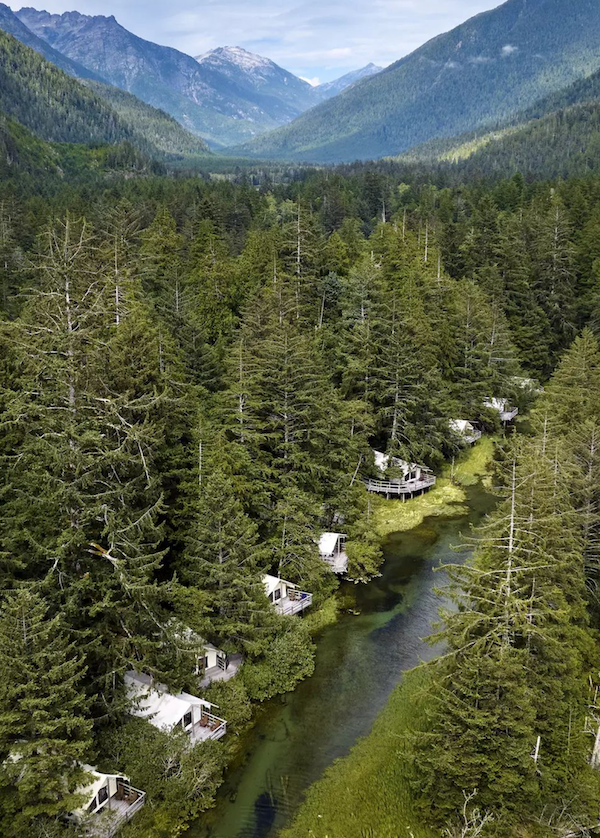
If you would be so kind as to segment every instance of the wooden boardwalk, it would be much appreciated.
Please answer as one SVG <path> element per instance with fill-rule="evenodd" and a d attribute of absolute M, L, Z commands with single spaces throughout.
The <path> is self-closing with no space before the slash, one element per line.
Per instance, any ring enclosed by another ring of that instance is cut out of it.
<path fill-rule="evenodd" d="M 404 499 L 420 494 L 432 488 L 436 484 L 437 479 L 433 474 L 414 481 L 405 482 L 397 481 L 385 481 L 369 479 L 365 481 L 366 488 L 370 492 L 384 495 L 389 499 L 392 497 L 401 497 Z"/>

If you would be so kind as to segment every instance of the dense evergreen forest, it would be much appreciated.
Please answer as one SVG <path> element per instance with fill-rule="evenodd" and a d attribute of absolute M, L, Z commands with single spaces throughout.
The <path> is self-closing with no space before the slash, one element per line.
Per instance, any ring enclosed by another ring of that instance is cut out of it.
<path fill-rule="evenodd" d="M 599 796 L 595 778 L 586 767 L 596 734 L 585 726 L 590 685 L 597 677 L 597 431 L 600 358 L 596 341 L 600 315 L 600 179 L 528 183 L 519 175 L 487 185 L 436 186 L 393 166 L 275 172 L 264 169 L 198 178 L 138 168 L 88 171 L 86 150 L 74 147 L 69 178 L 53 167 L 13 168 L 0 184 L 0 454 L 2 465 L 0 520 L 0 831 L 10 837 L 66 834 L 59 816 L 76 809 L 85 763 L 124 772 L 149 801 L 127 828 L 131 836 L 171 836 L 208 806 L 257 703 L 292 689 L 314 669 L 314 634 L 331 609 L 337 580 L 318 555 L 318 535 L 342 521 L 348 536 L 349 578 L 363 584 L 378 573 L 383 557 L 361 478 L 375 474 L 371 445 L 435 469 L 460 450 L 448 421 L 464 416 L 500 432 L 498 414 L 484 404 L 492 396 L 528 405 L 522 379 L 553 380 L 533 410 L 531 435 L 508 441 L 500 456 L 499 477 L 508 500 L 487 527 L 474 568 L 455 571 L 458 611 L 447 614 L 447 655 L 441 660 L 427 737 L 414 743 L 424 818 L 451 829 L 473 789 L 487 829 L 510 835 L 513 825 L 558 807 L 570 785 L 569 817 L 588 818 Z M 200 648 L 194 637 L 246 658 L 238 678 L 203 691 L 229 722 L 227 738 L 189 747 L 184 734 L 167 734 L 130 715 L 122 676 L 132 669 L 150 674 L 174 690 L 199 691 L 195 668 Z M 267 600 L 261 579 L 265 572 L 288 579 L 314 595 L 313 614 L 305 619 L 282 618 Z M 12 122 L 5 135 L 33 166 L 47 147 Z"/>
<path fill-rule="evenodd" d="M 38 138 L 51 142 L 97 144 L 130 143 L 139 152 L 153 158 L 173 160 L 206 156 L 209 152 L 205 142 L 188 132 L 170 116 L 127 93 L 93 80 L 78 81 L 0 28 L 0 110 L 3 116 L 11 117 L 36 134 Z"/>

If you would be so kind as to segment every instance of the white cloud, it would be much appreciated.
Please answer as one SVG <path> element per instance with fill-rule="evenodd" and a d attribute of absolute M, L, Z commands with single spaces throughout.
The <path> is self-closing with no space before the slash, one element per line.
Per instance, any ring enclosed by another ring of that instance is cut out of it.
<path fill-rule="evenodd" d="M 319 77 L 309 78 L 305 78 L 307 77 L 300 76 L 301 79 L 309 84 L 314 87 L 318 87 L 321 83 Z"/>
<path fill-rule="evenodd" d="M 508 44 L 503 47 L 501 52 L 503 56 L 508 56 L 518 51 L 519 47 L 512 45 Z"/>

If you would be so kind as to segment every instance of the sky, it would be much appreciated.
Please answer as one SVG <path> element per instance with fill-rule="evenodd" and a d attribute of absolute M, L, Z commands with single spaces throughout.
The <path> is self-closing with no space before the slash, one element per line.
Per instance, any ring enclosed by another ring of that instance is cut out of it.
<path fill-rule="evenodd" d="M 135 34 L 160 44 L 171 46 L 194 56 L 219 46 L 239 46 L 269 58 L 290 71 L 314 83 L 332 80 L 350 70 L 359 68 L 371 62 L 384 67 L 412 51 L 431 38 L 452 28 L 475 14 L 498 6 L 502 0 L 166 0 L 39 0 L 39 5 L 33 0 L 15 3 L 8 1 L 15 11 L 23 5 L 31 5 L 55 13 L 74 9 L 87 14 L 114 14 L 118 21 Z"/>

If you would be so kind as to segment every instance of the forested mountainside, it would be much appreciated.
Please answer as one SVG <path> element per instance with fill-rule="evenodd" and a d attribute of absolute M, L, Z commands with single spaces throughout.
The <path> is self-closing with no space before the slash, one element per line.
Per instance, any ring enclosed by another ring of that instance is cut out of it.
<path fill-rule="evenodd" d="M 101 82 L 89 80 L 84 83 L 101 99 L 107 102 L 127 125 L 131 126 L 135 133 L 168 158 L 173 160 L 179 158 L 189 162 L 198 157 L 204 158 L 211 153 L 206 143 L 198 136 L 186 130 L 172 117 L 165 112 L 146 103 L 129 93 Z"/>
<path fill-rule="evenodd" d="M 570 174 L 583 174 L 593 165 L 595 129 L 593 115 L 595 106 L 600 98 L 600 71 L 595 73 L 535 102 L 532 106 L 510 118 L 455 137 L 433 140 L 413 148 L 398 157 L 398 160 L 431 163 L 447 160 L 463 160 L 485 147 L 485 152 L 479 157 L 482 168 L 488 175 L 490 171 L 483 161 L 483 157 L 493 159 L 500 153 L 493 145 L 497 140 L 515 147 L 521 142 L 520 137 L 528 138 L 532 145 L 530 150 L 522 149 L 520 157 L 495 162 L 493 169 L 505 177 L 515 171 L 530 172 L 546 177 L 554 177 L 563 172 Z M 560 130 L 547 129 L 561 119 L 570 122 L 568 144 L 571 153 L 564 148 L 565 137 Z M 545 146 L 544 153 L 534 137 L 545 133 Z M 581 169 L 581 160 L 584 156 L 588 158 L 587 169 Z M 529 158 L 523 157 L 530 151 Z"/>
<path fill-rule="evenodd" d="M 454 182 L 466 177 L 504 178 L 517 171 L 528 177 L 541 177 L 546 178 L 580 176 L 597 171 L 600 160 L 600 100 L 577 105 L 519 124 L 468 134 L 448 141 L 435 141 L 413 149 L 398 159 L 405 164 L 423 164 L 439 171 L 445 177 Z"/>
<path fill-rule="evenodd" d="M 82 15 L 76 11 L 55 15 L 25 7 L 17 13 L 18 19 L 40 38 L 71 59 L 81 63 L 110 84 L 134 94 L 142 100 L 167 112 L 186 128 L 203 137 L 216 147 L 237 143 L 289 121 L 324 98 L 324 94 L 267 59 L 236 48 L 217 49 L 195 59 L 176 50 L 148 42 L 129 32 L 112 17 Z"/>
<path fill-rule="evenodd" d="M 597 70 L 600 62 L 595 46 L 600 34 L 600 18 L 595 0 L 509 0 L 497 9 L 477 16 L 447 34 L 439 36 L 379 74 L 362 82 L 299 118 L 289 125 L 236 149 L 237 153 L 255 154 L 267 159 L 276 158 L 314 162 L 335 162 L 395 155 L 435 137 L 449 137 L 513 116 L 538 100 Z"/>
<path fill-rule="evenodd" d="M 394 166 L 340 171 L 292 171 L 277 185 L 268 169 L 219 180 L 147 176 L 61 182 L 60 172 L 0 180 L 1 425 L 0 577 L 5 594 L 0 623 L 0 831 L 9 838 L 54 835 L 59 813 L 74 810 L 84 762 L 123 772 L 150 797 L 129 828 L 133 836 L 170 836 L 209 805 L 256 703 L 289 689 L 313 671 L 312 634 L 338 583 L 318 554 L 318 534 L 344 521 L 351 580 L 366 582 L 379 571 L 382 555 L 362 478 L 375 474 L 371 445 L 436 469 L 459 450 L 448 420 L 464 415 L 497 432 L 499 415 L 484 404 L 492 396 L 525 403 L 518 379 L 549 376 L 583 327 L 599 325 L 600 178 L 527 184 L 520 175 L 497 183 L 441 188 Z M 204 641 L 246 658 L 238 678 L 202 691 L 230 724 L 226 738 L 187 747 L 182 733 L 169 734 L 129 715 L 123 674 L 136 668 L 177 689 L 200 690 L 196 670 Z M 532 779 L 533 799 L 505 806 L 511 787 L 494 802 L 481 781 L 486 803 L 505 824 L 519 823 L 560 799 L 560 777 L 582 777 L 588 797 L 570 807 L 585 815 L 591 798 L 581 756 L 593 743 L 579 731 L 566 752 L 563 737 L 570 711 L 579 723 L 588 658 L 579 657 L 564 671 L 539 655 L 538 688 L 564 686 L 565 697 L 548 704 L 548 721 L 540 729 L 551 765 L 548 784 Z M 281 617 L 266 598 L 261 579 L 266 571 L 290 580 L 314 596 L 314 621 Z M 550 633 L 548 642 L 571 647 L 573 619 L 583 648 L 590 638 L 578 576 L 564 590 L 574 611 L 559 610 L 564 632 Z M 461 778 L 449 773 L 427 819 L 452 825 L 459 807 Z M 496 750 L 494 771 L 512 773 L 528 740 L 522 729 L 542 712 L 529 695 L 515 748 Z M 522 650 L 520 634 L 511 628 L 505 644 L 511 667 L 491 669 L 486 684 L 500 677 L 509 697 Z M 553 596 L 554 582 L 541 561 L 534 568 L 540 597 Z M 67 97 L 75 82 L 51 68 Z M 429 788 L 429 764 L 422 760 L 423 788 Z M 578 552 L 570 548 L 561 561 L 577 563 Z M 25 47 L 2 35 L 14 55 Z M 539 550 L 555 548 L 550 531 Z M 509 605 L 521 614 L 523 592 Z M 519 707 L 520 680 L 509 708 Z M 26 708 L 44 706 L 44 718 Z M 579 537 L 565 526 L 562 539 Z M 540 487 L 539 510 L 548 502 Z M 27 62 L 43 60 L 27 50 Z"/>
<path fill-rule="evenodd" d="M 44 142 L 20 124 L 0 112 L 0 177 L 6 185 L 11 184 L 13 188 L 33 188 L 34 183 L 44 183 L 46 190 L 51 193 L 63 190 L 65 182 L 72 180 L 81 184 L 108 180 L 116 175 L 133 177 L 151 173 L 158 174 L 164 171 L 164 166 L 141 152 L 126 141 L 110 145 L 106 144 L 94 146 Z"/>
<path fill-rule="evenodd" d="M 92 71 L 66 57 L 52 47 L 44 40 L 36 35 L 24 24 L 20 20 L 7 5 L 0 3 L 0 29 L 12 35 L 26 45 L 35 50 L 48 60 L 69 74 L 79 78 L 86 78 L 99 80 L 97 75 Z"/>
<path fill-rule="evenodd" d="M 105 85 L 89 81 L 89 87 L 69 76 L 12 36 L 0 30 L 0 111 L 15 119 L 43 140 L 88 144 L 129 142 L 145 155 L 159 158 L 206 154 L 207 150 L 202 141 L 189 134 L 167 115 Z M 107 102 L 108 98 L 115 102 L 114 108 Z M 96 95 L 96 91 L 102 92 L 103 98 Z"/>

